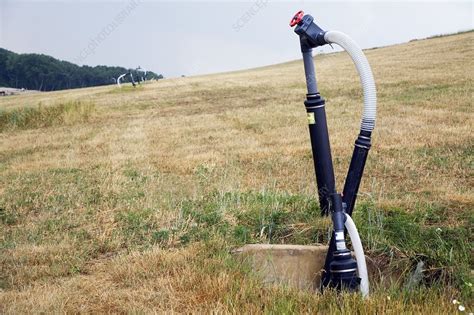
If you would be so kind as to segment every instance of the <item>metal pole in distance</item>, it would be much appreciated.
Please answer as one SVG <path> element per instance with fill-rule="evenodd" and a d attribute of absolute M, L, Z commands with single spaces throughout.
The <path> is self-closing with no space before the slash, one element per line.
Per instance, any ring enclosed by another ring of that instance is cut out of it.
<path fill-rule="evenodd" d="M 325 102 L 318 92 L 312 55 L 310 50 L 303 51 L 303 56 L 305 71 L 308 94 L 305 103 L 307 114 L 312 150 L 317 182 L 320 207 L 322 215 L 327 215 L 329 210 L 329 205 L 328 196 L 335 192 L 335 180 L 329 139 L 327 125 L 325 109 Z"/>

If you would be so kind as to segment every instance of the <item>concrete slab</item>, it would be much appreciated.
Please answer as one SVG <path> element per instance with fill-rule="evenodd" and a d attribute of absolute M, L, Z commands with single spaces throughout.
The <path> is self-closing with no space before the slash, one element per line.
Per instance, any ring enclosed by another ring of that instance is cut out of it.
<path fill-rule="evenodd" d="M 285 245 L 265 244 L 252 244 L 246 245 L 234 251 L 236 256 L 249 262 L 256 273 L 261 277 L 265 284 L 270 285 L 280 284 L 305 290 L 318 290 L 321 278 L 321 271 L 324 267 L 325 259 L 328 247 L 324 246 Z"/>

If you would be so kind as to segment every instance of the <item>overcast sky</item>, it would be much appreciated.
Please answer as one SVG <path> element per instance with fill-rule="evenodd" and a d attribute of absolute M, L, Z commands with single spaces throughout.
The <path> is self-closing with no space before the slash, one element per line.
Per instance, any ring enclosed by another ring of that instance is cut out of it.
<path fill-rule="evenodd" d="M 288 24 L 289 20 L 296 11 L 301 9 L 315 17 L 315 21 L 325 30 L 340 30 L 350 35 L 364 48 L 387 45 L 443 33 L 450 33 L 473 28 L 473 1 L 425 1 L 421 2 L 407 1 L 367 1 L 363 2 L 345 1 L 278 1 L 266 0 L 244 1 L 189 1 L 133 0 L 120 1 L 112 0 L 93 1 L 89 0 L 0 0 L 0 47 L 20 53 L 41 53 L 79 64 L 96 65 L 117 65 L 129 68 L 141 67 L 168 76 L 191 75 L 242 69 L 283 62 L 300 58 L 298 39 Z"/>

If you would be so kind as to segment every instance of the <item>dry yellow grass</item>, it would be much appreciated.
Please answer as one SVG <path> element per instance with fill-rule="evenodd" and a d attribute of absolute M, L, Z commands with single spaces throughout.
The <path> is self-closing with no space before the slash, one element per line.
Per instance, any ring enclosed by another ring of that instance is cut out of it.
<path fill-rule="evenodd" d="M 0 109 L 10 111 L 23 107 L 54 106 L 63 102 L 78 101 L 94 104 L 95 112 L 86 120 L 76 119 L 67 124 L 11 130 L 0 133 L 0 204 L 2 221 L 0 235 L 0 313 L 43 312 L 145 312 L 164 311 L 187 312 L 326 312 L 394 313 L 406 311 L 413 313 L 439 313 L 456 312 L 450 300 L 459 294 L 459 287 L 447 287 L 440 291 L 419 291 L 406 295 L 396 293 L 399 288 L 377 290 L 372 300 L 364 301 L 354 295 L 348 295 L 339 303 L 331 291 L 323 295 L 260 287 L 258 280 L 232 264 L 232 259 L 224 254 L 232 244 L 216 236 L 205 242 L 184 240 L 196 223 L 184 210 L 188 201 L 205 204 L 208 196 L 214 196 L 219 210 L 231 227 L 240 219 L 230 209 L 242 209 L 239 199 L 229 201 L 226 195 L 253 192 L 314 196 L 316 189 L 304 107 L 305 86 L 302 62 L 298 61 L 259 69 L 196 77 L 163 80 L 134 89 L 111 86 L 0 98 Z M 472 81 L 474 53 L 474 33 L 436 38 L 366 51 L 377 82 L 379 102 L 378 120 L 359 200 L 379 208 L 394 207 L 410 213 L 428 208 L 446 209 L 443 219 L 430 224 L 444 229 L 467 225 L 474 206 Z M 356 72 L 348 56 L 342 53 L 315 57 L 320 90 L 327 101 L 327 113 L 337 181 L 341 189 L 358 130 L 362 97 Z M 169 231 L 170 235 L 154 233 L 162 230 Z M 276 200 L 270 207 L 281 207 Z"/>

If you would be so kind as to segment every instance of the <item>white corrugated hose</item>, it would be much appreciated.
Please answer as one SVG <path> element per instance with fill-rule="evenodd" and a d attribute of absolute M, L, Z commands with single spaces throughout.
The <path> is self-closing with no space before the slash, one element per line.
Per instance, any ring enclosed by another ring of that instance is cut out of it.
<path fill-rule="evenodd" d="M 369 285 L 367 268 L 366 263 L 365 256 L 360 238 L 355 224 L 350 216 L 346 214 L 345 226 L 347 230 L 351 240 L 353 247 L 355 253 L 358 271 L 358 274 L 361 279 L 360 288 L 361 293 L 363 297 L 367 297 L 369 293 Z"/>
<path fill-rule="evenodd" d="M 361 49 L 350 37 L 343 33 L 338 31 L 329 31 L 325 33 L 324 38 L 328 43 L 334 43 L 342 47 L 351 57 L 358 71 L 363 89 L 364 99 L 364 107 L 361 125 L 361 130 L 372 132 L 375 125 L 377 101 L 375 83 L 371 69 L 367 59 Z"/>

